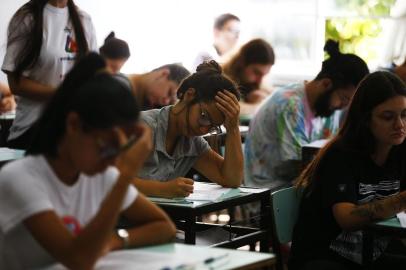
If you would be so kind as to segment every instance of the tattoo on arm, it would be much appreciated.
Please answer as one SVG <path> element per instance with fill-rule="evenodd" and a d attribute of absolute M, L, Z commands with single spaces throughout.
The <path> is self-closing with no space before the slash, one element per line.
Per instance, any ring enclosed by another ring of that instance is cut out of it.
<path fill-rule="evenodd" d="M 361 205 L 356 206 L 351 212 L 350 214 L 361 218 L 365 218 L 369 221 L 373 221 L 378 219 L 383 218 L 389 217 L 396 214 L 400 212 L 406 208 L 406 200 L 405 196 L 401 194 L 398 194 L 382 200 L 378 200 Z"/>

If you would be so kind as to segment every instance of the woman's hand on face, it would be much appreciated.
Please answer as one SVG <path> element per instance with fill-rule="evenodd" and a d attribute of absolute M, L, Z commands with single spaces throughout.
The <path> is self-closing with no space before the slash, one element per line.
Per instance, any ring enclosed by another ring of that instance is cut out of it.
<path fill-rule="evenodd" d="M 135 176 L 137 172 L 142 166 L 144 162 L 147 158 L 149 154 L 152 149 L 152 136 L 151 129 L 145 124 L 137 124 L 137 140 L 128 148 L 120 153 L 117 158 L 116 163 L 117 168 L 120 170 L 120 173 L 131 178 Z M 121 128 L 117 128 L 116 133 L 119 143 L 120 147 L 124 147 L 128 144 L 128 139 L 125 133 Z"/>
<path fill-rule="evenodd" d="M 240 108 L 239 103 L 235 95 L 229 91 L 227 90 L 223 90 L 225 91 L 219 91 L 215 97 L 216 103 L 217 108 L 225 115 L 225 120 L 224 125 L 227 131 L 236 128 L 238 128 L 239 124 L 239 116 Z"/>
<path fill-rule="evenodd" d="M 164 183 L 165 192 L 166 196 L 165 197 L 171 198 L 182 197 L 186 197 L 193 193 L 193 186 L 194 182 L 193 180 L 188 178 L 179 177 L 168 181 Z"/>

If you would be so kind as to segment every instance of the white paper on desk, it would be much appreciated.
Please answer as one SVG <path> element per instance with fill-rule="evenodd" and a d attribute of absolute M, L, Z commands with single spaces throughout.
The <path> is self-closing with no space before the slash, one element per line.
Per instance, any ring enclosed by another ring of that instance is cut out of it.
<path fill-rule="evenodd" d="M 170 268 L 172 269 L 180 265 L 188 265 L 195 266 L 200 260 L 194 256 L 190 258 L 184 254 L 171 254 L 159 252 L 152 252 L 136 250 L 122 250 L 118 251 L 112 252 L 99 260 L 93 270 L 156 270 L 160 270 L 164 268 Z M 57 264 L 42 270 L 68 270 L 64 266 Z M 200 258 L 201 260 L 205 258 Z"/>
<path fill-rule="evenodd" d="M 239 194 L 239 189 L 237 188 L 225 188 L 219 185 L 210 184 L 198 182 L 194 182 L 194 188 L 193 193 L 188 196 L 187 198 L 188 200 L 197 201 L 216 201 L 226 197 L 231 197 Z"/>
<path fill-rule="evenodd" d="M 397 215 L 398 220 L 399 218 L 400 223 L 403 228 L 406 228 L 406 213 L 404 212 L 399 213 Z"/>

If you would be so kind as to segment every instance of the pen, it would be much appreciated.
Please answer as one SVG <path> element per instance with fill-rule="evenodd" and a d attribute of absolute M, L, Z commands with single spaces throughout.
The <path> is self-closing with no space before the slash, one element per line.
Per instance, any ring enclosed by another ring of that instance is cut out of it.
<path fill-rule="evenodd" d="M 227 257 L 228 255 L 228 253 L 227 253 L 220 255 L 216 257 L 211 257 L 207 258 L 202 262 L 206 265 L 211 264 L 214 262 Z"/>

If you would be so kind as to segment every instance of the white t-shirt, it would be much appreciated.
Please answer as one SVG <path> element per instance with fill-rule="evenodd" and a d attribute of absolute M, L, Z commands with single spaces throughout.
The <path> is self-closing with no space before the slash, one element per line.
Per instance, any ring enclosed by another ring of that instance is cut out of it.
<path fill-rule="evenodd" d="M 115 167 L 109 167 L 102 173 L 92 176 L 80 175 L 78 181 L 72 186 L 68 186 L 59 180 L 45 158 L 41 155 L 29 156 L 22 159 L 6 164 L 0 172 L 0 269 L 27 269 L 38 268 L 56 261 L 42 248 L 25 227 L 23 221 L 29 217 L 44 211 L 53 210 L 63 221 L 69 230 L 75 234 L 88 223 L 96 214 L 102 202 L 117 180 L 119 173 Z M 138 192 L 134 186 L 129 186 L 122 208 L 123 210 L 130 206 L 136 199 Z"/>
<path fill-rule="evenodd" d="M 76 53 L 76 47 L 74 30 L 69 18 L 68 8 L 56 8 L 48 3 L 44 8 L 43 19 L 43 40 L 39 58 L 35 66 L 30 70 L 23 72 L 23 75 L 40 83 L 56 87 L 60 84 L 67 72 L 71 69 L 74 64 Z M 9 140 L 17 138 L 25 132 L 34 122 L 39 116 L 42 108 L 43 102 L 37 101 L 23 97 L 18 97 L 17 102 L 16 117 L 10 130 Z M 15 70 L 16 66 L 16 59 L 18 55 L 25 43 L 25 39 L 23 38 L 8 44 L 2 67 L 2 70 L 11 72 Z M 86 38 L 90 51 L 98 51 L 94 27 L 89 15 L 82 11 L 79 12 Z M 14 37 L 26 34 L 32 25 L 32 16 L 27 16 L 22 23 L 18 21 L 13 17 L 10 24 L 9 31 Z"/>

